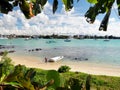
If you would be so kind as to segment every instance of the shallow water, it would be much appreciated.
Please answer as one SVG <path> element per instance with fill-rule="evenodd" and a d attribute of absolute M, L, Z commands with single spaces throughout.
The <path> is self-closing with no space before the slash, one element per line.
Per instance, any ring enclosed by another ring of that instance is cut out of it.
<path fill-rule="evenodd" d="M 94 63 L 103 65 L 102 64 L 117 66 L 120 66 L 120 40 L 115 40 L 105 41 L 101 39 L 99 40 L 87 39 L 83 40 L 75 39 L 71 39 L 71 42 L 64 42 L 64 39 L 36 39 L 38 40 L 33 39 L 25 41 L 24 39 L 19 39 L 19 38 L 17 39 L 0 39 L 0 45 L 14 45 L 15 47 L 15 48 L 0 49 L 0 51 L 7 50 L 12 50 L 14 49 L 16 52 L 12 54 L 17 55 L 30 56 L 34 56 L 39 58 L 39 57 L 44 59 L 45 57 L 49 58 L 57 56 L 64 56 L 63 63 L 66 62 L 77 62 L 79 65 L 79 62 Z M 36 51 L 35 49 L 37 48 L 42 49 L 37 51 Z M 51 41 L 53 42 L 48 42 Z"/>

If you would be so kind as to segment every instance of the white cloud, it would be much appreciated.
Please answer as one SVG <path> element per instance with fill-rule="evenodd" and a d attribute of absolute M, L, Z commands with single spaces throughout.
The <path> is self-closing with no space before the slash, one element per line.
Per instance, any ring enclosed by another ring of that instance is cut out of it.
<path fill-rule="evenodd" d="M 111 35 L 120 36 L 120 31 L 118 27 L 119 24 L 120 26 L 120 22 L 116 21 L 116 19 L 115 18 L 111 18 L 108 27 L 108 31 L 106 32 L 100 31 L 98 30 L 100 23 L 99 19 L 98 21 L 97 19 L 94 24 L 91 24 L 87 23 L 84 17 L 85 16 L 80 16 L 74 13 L 74 8 L 68 13 L 66 13 L 64 9 L 62 9 L 61 13 L 56 13 L 54 16 L 52 13 L 52 6 L 48 3 L 47 3 L 43 12 L 32 18 L 28 20 L 29 19 L 25 19 L 24 15 L 22 14 L 20 10 L 15 11 L 11 12 L 7 15 L 0 16 L 0 33 L 3 34 L 54 34 L 52 33 L 59 34 L 81 34 L 98 35 Z"/>

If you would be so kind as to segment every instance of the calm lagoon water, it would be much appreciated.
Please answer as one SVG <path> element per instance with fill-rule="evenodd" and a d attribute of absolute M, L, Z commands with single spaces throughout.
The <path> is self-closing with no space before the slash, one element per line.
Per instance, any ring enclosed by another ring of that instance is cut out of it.
<path fill-rule="evenodd" d="M 15 50 L 16 52 L 12 54 L 16 55 L 33 56 L 40 58 L 39 57 L 44 59 L 45 57 L 49 58 L 57 56 L 64 56 L 63 62 L 81 62 L 101 64 L 106 64 L 116 66 L 120 66 L 120 40 L 113 40 L 105 41 L 101 39 L 96 40 L 92 39 L 86 39 L 82 40 L 76 39 L 71 39 L 71 42 L 64 42 L 64 39 L 40 39 L 34 40 L 36 39 L 27 40 L 27 41 L 23 39 L 19 38 L 21 39 L 17 38 L 19 39 L 0 39 L 0 45 L 13 45 L 16 47 L 11 49 L 10 50 Z M 29 50 L 36 49 L 36 48 L 40 48 L 43 50 L 35 51 L 30 51 L 29 53 Z M 10 49 L 0 49 L 0 51 L 7 50 L 9 50 Z"/>

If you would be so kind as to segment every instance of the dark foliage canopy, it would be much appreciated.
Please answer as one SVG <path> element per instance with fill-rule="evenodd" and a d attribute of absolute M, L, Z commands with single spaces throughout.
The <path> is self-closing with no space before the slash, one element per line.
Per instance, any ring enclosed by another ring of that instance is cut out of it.
<path fill-rule="evenodd" d="M 49 0 L 0 0 L 0 13 L 8 14 L 8 12 L 13 10 L 14 7 L 19 6 L 20 10 L 21 10 L 27 19 L 29 19 L 34 16 L 35 16 L 40 13 L 41 13 L 42 10 L 44 6 L 47 2 Z M 105 15 L 102 21 L 101 22 L 99 29 L 100 30 L 106 31 L 107 30 L 107 26 L 109 21 L 109 16 L 110 16 L 113 4 L 115 1 L 117 4 L 118 10 L 118 14 L 120 17 L 120 0 L 88 0 L 86 1 L 92 4 L 92 5 L 85 14 L 86 21 L 91 24 L 94 23 L 95 20 L 97 15 L 101 14 L 105 14 Z M 65 6 L 65 10 L 68 11 L 70 11 L 74 6 L 74 5 L 75 2 L 79 2 L 81 0 L 61 0 Z M 53 0 L 53 13 L 55 13 L 58 7 L 58 0 Z"/>

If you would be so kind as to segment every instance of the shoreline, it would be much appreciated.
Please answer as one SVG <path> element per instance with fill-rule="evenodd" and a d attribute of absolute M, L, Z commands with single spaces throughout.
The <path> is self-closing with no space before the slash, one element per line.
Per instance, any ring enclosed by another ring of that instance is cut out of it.
<path fill-rule="evenodd" d="M 114 76 L 120 76 L 120 67 L 116 67 L 108 65 L 99 65 L 86 62 L 80 62 L 79 64 L 76 62 L 66 62 L 58 61 L 60 62 L 48 63 L 50 62 L 45 63 L 44 60 L 39 59 L 41 58 L 30 56 L 18 56 L 18 55 L 16 56 L 12 54 L 11 56 L 9 53 L 8 58 L 9 56 L 12 60 L 13 63 L 14 61 L 14 65 L 19 65 L 17 64 L 25 65 L 27 67 L 34 68 L 38 68 L 46 70 L 52 70 L 50 69 L 58 70 L 59 67 L 63 65 L 66 65 L 70 67 L 72 69 L 69 71 L 77 72 L 81 72 L 89 74 L 97 75 L 101 75 Z"/>

